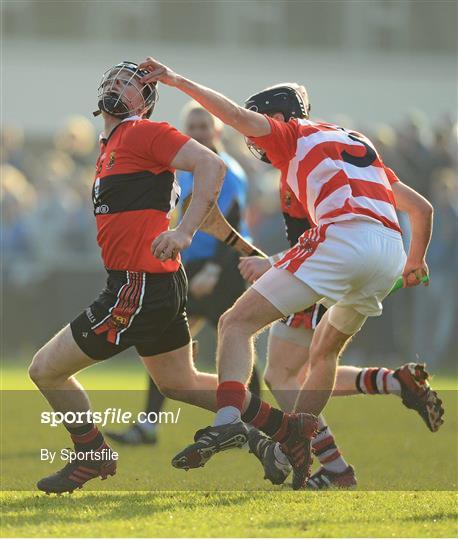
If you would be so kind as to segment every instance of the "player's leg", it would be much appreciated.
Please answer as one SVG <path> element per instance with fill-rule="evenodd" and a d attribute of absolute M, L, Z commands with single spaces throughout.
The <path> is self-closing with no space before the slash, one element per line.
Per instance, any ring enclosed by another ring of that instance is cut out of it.
<path fill-rule="evenodd" d="M 178 311 L 176 317 L 158 339 L 156 343 L 147 344 L 136 347 L 148 372 L 162 395 L 211 410 L 215 410 L 216 404 L 217 375 L 200 372 L 195 368 L 195 356 L 197 356 L 197 345 L 191 348 L 191 333 L 194 337 L 201 329 L 204 324 L 211 319 L 212 306 L 216 303 L 209 297 L 196 298 L 188 291 L 187 280 L 191 280 L 204 266 L 206 260 L 197 260 L 188 264 L 186 268 L 186 274 L 181 270 L 176 274 L 176 278 L 180 285 L 180 293 L 177 302 Z"/>
<path fill-rule="evenodd" d="M 430 385 L 429 379 L 430 375 L 425 369 L 425 365 L 411 362 L 405 364 L 394 370 L 383 367 L 371 367 L 363 368 L 352 366 L 339 366 L 336 378 L 336 383 L 332 396 L 345 396 L 361 394 L 376 396 L 381 395 L 394 395 L 400 397 L 403 405 L 416 411 L 420 416 L 429 430 L 433 432 L 437 431 L 443 423 L 444 410 L 442 406 L 442 401 Z"/>
<path fill-rule="evenodd" d="M 220 449 L 218 445 L 220 438 L 224 438 L 226 433 L 232 432 L 235 426 L 242 425 L 240 420 L 260 429 L 281 443 L 293 466 L 303 472 L 302 484 L 297 482 L 292 486 L 296 489 L 303 487 L 310 465 L 310 440 L 317 428 L 317 420 L 313 415 L 305 414 L 292 415 L 272 407 L 247 391 L 246 384 L 250 376 L 253 362 L 253 338 L 259 330 L 285 314 L 300 310 L 316 303 L 318 296 L 312 289 L 286 271 L 275 269 L 271 269 L 265 274 L 247 291 L 241 296 L 230 310 L 224 314 L 220 321 L 218 347 L 218 364 L 219 382 L 217 394 L 217 402 L 218 412 L 215 419 L 215 426 L 201 431 L 194 444 L 188 447 L 174 458 L 175 466 L 187 468 L 201 465 Z M 206 460 L 198 460 L 198 453 L 205 454 Z"/>
<path fill-rule="evenodd" d="M 106 435 L 113 440 L 122 444 L 134 445 L 147 444 L 157 444 L 157 423 L 147 420 L 143 423 L 136 423 L 126 430 L 118 432 L 106 430 Z M 148 382 L 147 398 L 144 411 L 147 415 L 147 418 L 157 418 L 159 413 L 162 409 L 166 398 L 161 392 L 151 375 L 148 375 Z M 193 364 L 196 360 L 198 355 L 198 340 L 192 340 L 192 352 Z"/>
<path fill-rule="evenodd" d="M 318 416 L 324 408 L 334 388 L 336 372 L 339 358 L 343 351 L 345 345 L 355 333 L 361 329 L 367 317 L 349 307 L 333 306 L 323 317 L 315 330 L 310 347 L 310 372 L 297 398 L 295 410 L 300 411 L 310 411 Z"/>
<path fill-rule="evenodd" d="M 157 424 L 147 421 L 141 424 L 137 423 L 125 430 L 121 431 L 106 431 L 106 435 L 113 440 L 122 444 L 132 445 L 153 444 L 157 444 Z M 202 302 L 194 298 L 189 293 L 187 310 L 189 329 L 192 336 L 196 336 L 204 327 L 206 320 L 203 315 Z M 164 405 L 165 397 L 160 391 L 153 379 L 149 375 L 148 384 L 147 397 L 144 411 L 152 418 L 156 416 L 151 413 L 159 413 Z M 186 269 L 187 278 L 191 278 L 201 267 L 203 262 L 199 261 L 197 265 L 195 263 Z M 194 353 L 194 344 L 193 346 L 193 355 Z"/>
<path fill-rule="evenodd" d="M 89 399 L 83 388 L 74 376 L 77 372 L 98 362 L 88 356 L 79 348 L 74 339 L 69 325 L 67 325 L 42 347 L 34 356 L 29 369 L 29 376 L 55 411 L 65 412 L 70 411 L 86 411 L 90 409 Z"/>
<path fill-rule="evenodd" d="M 308 375 L 309 369 L 308 361 L 309 347 L 313 337 L 314 330 L 303 325 L 295 328 L 282 321 L 274 324 L 270 329 L 269 338 L 268 358 L 266 370 L 268 385 L 276 399 L 286 411 L 293 411 L 298 393 Z M 334 436 L 323 415 L 319 415 L 319 429 L 312 443 L 313 452 L 323 468 L 333 473 L 346 474 L 350 467 L 343 457 L 336 443 Z M 278 449 L 276 455 L 280 462 L 284 461 Z"/>
<path fill-rule="evenodd" d="M 122 431 L 116 431 L 106 430 L 105 433 L 107 437 L 119 443 L 127 445 L 134 445 L 134 446 L 146 444 L 153 445 L 157 443 L 157 425 L 152 421 L 146 420 L 142 423 L 136 423 Z M 143 411 L 148 415 L 147 418 L 152 418 L 155 416 L 152 413 L 158 414 L 162 409 L 165 399 L 152 379 L 148 376 L 148 386 L 146 403 Z"/>
<path fill-rule="evenodd" d="M 28 373 L 36 385 L 55 411 L 66 413 L 90 413 L 90 405 L 88 397 L 83 388 L 73 375 L 79 371 L 98 362 L 83 352 L 74 339 L 71 327 L 67 325 L 35 354 Z M 116 461 L 98 428 L 92 423 L 90 415 L 82 415 L 80 421 L 64 423 L 72 439 L 76 452 L 90 453 L 94 451 L 102 452 L 102 457 L 97 460 L 91 458 L 74 460 L 56 473 L 44 478 L 38 482 L 37 487 L 46 492 L 60 493 L 82 487 L 85 482 L 98 476 L 103 478 L 116 473 Z"/>
<path fill-rule="evenodd" d="M 246 283 L 238 270 L 239 254 L 230 248 L 226 248 L 226 253 L 224 257 L 224 263 L 218 280 L 211 294 L 202 299 L 198 306 L 201 311 L 205 316 L 207 323 L 217 332 L 218 327 L 221 316 L 232 307 L 237 300 L 243 295 L 246 289 Z M 253 365 L 252 373 L 248 383 L 248 387 L 249 391 L 259 396 L 260 394 L 260 384 L 259 375 L 255 365 Z M 188 307 L 188 312 L 193 306 L 193 302 Z"/>
<path fill-rule="evenodd" d="M 295 402 L 295 397 L 290 390 L 298 390 L 298 384 L 302 385 L 309 371 L 308 359 L 309 353 L 308 349 L 313 335 L 313 330 L 306 328 L 293 328 L 282 322 L 277 322 L 270 328 L 267 363 L 264 375 L 265 382 L 272 392 L 280 406 L 285 410 L 292 410 L 291 401 Z M 342 365 L 337 368 L 335 385 L 332 393 L 332 397 L 357 395 L 361 394 L 370 395 L 392 395 L 401 396 L 402 387 L 397 374 L 401 370 L 405 370 L 404 366 L 395 370 L 383 367 L 362 367 Z"/>
<path fill-rule="evenodd" d="M 196 369 L 193 361 L 191 344 L 189 343 L 183 347 L 151 356 L 142 356 L 142 360 L 148 372 L 156 384 L 161 394 L 169 398 L 185 402 L 212 411 L 216 410 L 217 375 L 201 372 Z"/>
<path fill-rule="evenodd" d="M 282 409 L 286 411 L 292 411 L 294 407 L 298 393 L 308 373 L 308 351 L 313 335 L 313 330 L 303 321 L 296 327 L 289 326 L 298 322 L 287 318 L 277 322 L 270 328 L 269 337 L 267 365 L 265 374 L 266 382 Z M 333 485 L 344 483 L 348 486 L 357 484 L 354 472 L 342 456 L 331 431 L 322 415 L 320 415 L 318 432 L 312 443 L 313 452 L 318 459 L 323 469 L 331 474 Z M 251 430 L 249 434 L 250 449 L 261 462 L 264 468 L 265 477 L 275 484 L 280 484 L 284 482 L 291 470 L 287 461 L 278 444 L 274 442 L 257 430 Z"/>
<path fill-rule="evenodd" d="M 277 321 L 271 327 L 269 332 L 267 362 L 264 377 L 265 382 L 273 394 L 277 402 L 282 409 L 289 412 L 293 410 L 297 398 L 297 394 L 308 373 L 308 351 L 313 335 L 313 329 L 303 328 L 292 328 L 282 321 Z"/>
<path fill-rule="evenodd" d="M 260 396 L 261 394 L 261 383 L 258 370 L 254 362 L 253 363 L 251 374 L 249 378 L 247 387 L 250 393 Z M 216 329 L 218 328 L 219 320 L 222 314 L 223 313 L 217 312 L 219 313 L 213 313 L 211 318 L 207 321 Z M 238 299 L 238 295 L 231 303 L 231 305 Z M 255 351 L 252 352 L 255 354 Z"/>

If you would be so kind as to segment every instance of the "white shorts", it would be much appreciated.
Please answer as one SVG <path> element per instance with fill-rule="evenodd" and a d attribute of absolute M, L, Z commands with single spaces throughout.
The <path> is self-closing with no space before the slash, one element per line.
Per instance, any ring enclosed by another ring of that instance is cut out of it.
<path fill-rule="evenodd" d="M 406 258 L 400 234 L 385 227 L 375 221 L 353 220 L 323 226 L 309 230 L 301 238 L 299 243 L 293 248 L 272 268 L 253 284 L 253 288 L 265 297 L 285 315 L 304 309 L 317 302 L 324 304 L 328 308 L 334 305 L 341 307 L 348 307 L 364 316 L 379 316 L 382 312 L 382 301 L 389 292 L 392 286 L 403 270 Z"/>
<path fill-rule="evenodd" d="M 295 327 L 291 327 L 280 321 L 276 321 L 270 328 L 269 333 L 269 337 L 275 337 L 295 344 L 304 348 L 309 348 L 313 337 L 314 328 L 306 328 L 303 326 Z"/>

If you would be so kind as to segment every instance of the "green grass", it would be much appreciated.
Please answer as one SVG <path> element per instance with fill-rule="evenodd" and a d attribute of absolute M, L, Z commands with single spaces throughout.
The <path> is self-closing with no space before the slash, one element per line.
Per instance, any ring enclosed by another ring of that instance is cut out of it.
<path fill-rule="evenodd" d="M 288 486 L 274 487 L 262 480 L 260 464 L 244 451 L 229 452 L 216 457 L 202 469 L 185 473 L 170 467 L 170 458 L 191 440 L 195 429 L 209 424 L 212 415 L 193 407 L 182 406 L 179 425 L 161 425 L 159 445 L 152 447 L 115 447 L 120 453 L 118 474 L 105 482 L 94 480 L 73 496 L 48 497 L 34 490 L 36 480 L 58 467 L 39 460 L 39 448 L 46 447 L 56 450 L 70 445 L 64 429 L 40 425 L 39 412 L 47 409 L 43 399 L 28 382 L 24 364 L 5 363 L 3 372 L 2 415 L 2 537 L 9 537 L 216 537 L 239 536 L 258 537 L 363 537 L 367 536 L 402 537 L 448 537 L 457 535 L 457 443 L 456 439 L 457 419 L 456 380 L 438 378 L 434 383 L 443 396 L 447 412 L 446 423 L 437 435 L 429 433 L 414 412 L 405 409 L 398 398 L 391 396 L 337 398 L 331 401 L 326 412 L 340 448 L 347 459 L 357 470 L 359 489 L 355 491 L 316 493 L 292 492 Z M 79 379 L 92 390 L 90 394 L 95 409 L 100 410 L 108 406 L 120 406 L 125 410 L 138 411 L 143 404 L 145 377 L 137 361 L 116 361 L 89 369 Z M 167 401 L 167 410 L 175 410 L 181 405 Z M 130 388 L 128 392 L 111 388 Z"/>
<path fill-rule="evenodd" d="M 101 492 L 51 498 L 27 492 L 7 494 L 3 497 L 4 513 L 3 536 L 80 537 L 236 537 L 443 537 L 456 536 L 456 495 L 450 492 L 434 493 L 379 492 L 277 493 L 268 492 L 254 493 L 235 492 L 215 493 L 208 492 L 148 493 L 141 492 L 125 493 Z"/>

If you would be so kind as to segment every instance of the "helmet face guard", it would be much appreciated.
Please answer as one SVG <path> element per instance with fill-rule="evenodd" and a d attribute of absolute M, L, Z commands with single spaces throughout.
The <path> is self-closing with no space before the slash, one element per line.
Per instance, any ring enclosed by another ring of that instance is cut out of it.
<path fill-rule="evenodd" d="M 283 113 L 286 123 L 292 118 L 308 118 L 310 107 L 305 89 L 301 93 L 299 85 L 293 84 L 281 84 L 266 89 L 249 97 L 245 102 L 245 108 L 263 114 Z M 256 157 L 265 162 L 270 163 L 264 151 L 260 149 L 253 142 L 246 138 L 246 143 L 251 153 Z"/>
<path fill-rule="evenodd" d="M 124 119 L 130 116 L 137 115 L 148 118 L 151 114 L 158 98 L 156 83 L 141 84 L 140 79 L 148 73 L 146 70 L 140 70 L 137 64 L 128 61 L 124 61 L 107 70 L 103 75 L 98 90 L 98 110 L 94 111 L 94 116 L 98 116 L 103 111 L 120 119 Z M 127 90 L 128 88 L 130 93 L 135 92 L 134 96 L 129 98 Z"/>

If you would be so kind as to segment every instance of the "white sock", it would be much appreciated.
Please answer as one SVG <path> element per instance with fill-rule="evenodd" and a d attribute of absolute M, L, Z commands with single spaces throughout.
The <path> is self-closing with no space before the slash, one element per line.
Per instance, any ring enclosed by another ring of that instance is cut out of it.
<path fill-rule="evenodd" d="M 145 422 L 143 423 L 139 423 L 138 425 L 142 431 L 146 432 L 147 433 L 152 433 L 156 431 L 157 429 L 157 424 L 152 422 Z"/>
<path fill-rule="evenodd" d="M 218 410 L 214 422 L 213 426 L 218 426 L 226 424 L 236 423 L 241 421 L 241 414 L 240 410 L 235 407 L 231 406 L 226 406 Z"/>
<path fill-rule="evenodd" d="M 291 468 L 290 462 L 289 461 L 286 455 L 282 451 L 279 443 L 277 443 L 274 448 L 274 454 L 280 468 Z"/>
<path fill-rule="evenodd" d="M 386 387 L 389 393 L 399 395 L 400 397 L 401 391 L 401 387 L 400 382 L 393 376 L 394 372 L 388 374 L 386 380 Z"/>

